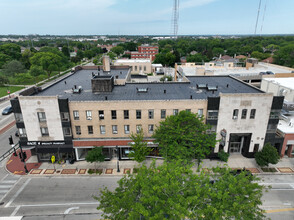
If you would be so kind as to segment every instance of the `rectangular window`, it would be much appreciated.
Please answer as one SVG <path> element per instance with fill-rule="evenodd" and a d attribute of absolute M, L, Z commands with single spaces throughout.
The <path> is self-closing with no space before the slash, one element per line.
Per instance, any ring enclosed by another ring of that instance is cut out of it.
<path fill-rule="evenodd" d="M 135 71 L 137 71 L 137 66 L 135 66 Z"/>
<path fill-rule="evenodd" d="M 256 110 L 257 109 L 251 109 L 250 114 L 250 119 L 254 119 L 255 118 Z"/>
<path fill-rule="evenodd" d="M 79 111 L 75 111 L 77 110 L 73 111 L 74 120 L 79 120 Z"/>
<path fill-rule="evenodd" d="M 37 112 L 38 116 L 39 122 L 46 122 L 46 117 L 45 112 Z"/>
<path fill-rule="evenodd" d="M 166 117 L 166 111 L 167 110 L 163 109 L 161 111 L 161 119 L 167 118 Z"/>
<path fill-rule="evenodd" d="M 270 115 L 270 119 L 279 119 L 280 111 L 281 110 L 271 110 Z"/>
<path fill-rule="evenodd" d="M 71 131 L 70 127 L 63 127 L 63 130 L 64 136 L 71 136 Z"/>
<path fill-rule="evenodd" d="M 40 128 L 42 136 L 49 136 L 48 128 L 46 127 L 42 127 Z"/>
<path fill-rule="evenodd" d="M 136 131 L 138 135 L 142 129 L 142 125 L 136 125 Z"/>
<path fill-rule="evenodd" d="M 111 116 L 113 120 L 116 119 L 117 119 L 116 110 L 111 110 Z"/>
<path fill-rule="evenodd" d="M 238 114 L 239 110 L 238 109 L 234 109 L 233 112 L 233 119 L 237 119 L 238 118 Z"/>
<path fill-rule="evenodd" d="M 124 132 L 125 134 L 129 134 L 130 132 L 130 126 L 128 125 L 124 125 Z"/>
<path fill-rule="evenodd" d="M 187 112 L 191 112 L 191 109 L 186 109 Z"/>
<path fill-rule="evenodd" d="M 88 126 L 88 134 L 93 134 L 93 126 Z"/>
<path fill-rule="evenodd" d="M 141 110 L 136 110 L 136 119 L 141 119 Z"/>
<path fill-rule="evenodd" d="M 201 117 L 203 116 L 203 109 L 198 109 L 198 116 Z"/>
<path fill-rule="evenodd" d="M 141 71 L 142 70 L 142 66 L 139 66 L 139 70 Z"/>
<path fill-rule="evenodd" d="M 177 109 L 173 109 L 173 115 L 178 115 L 179 110 Z"/>
<path fill-rule="evenodd" d="M 117 134 L 118 133 L 117 126 L 118 125 L 112 125 L 112 132 L 113 134 Z"/>
<path fill-rule="evenodd" d="M 259 151 L 259 144 L 254 144 L 254 151 L 253 152 L 255 153 Z"/>
<path fill-rule="evenodd" d="M 154 125 L 152 124 L 150 125 L 148 125 L 148 131 L 149 133 L 153 133 L 154 129 Z"/>
<path fill-rule="evenodd" d="M 247 109 L 243 109 L 242 112 L 241 119 L 246 119 L 247 113 Z"/>
<path fill-rule="evenodd" d="M 205 132 L 208 134 L 211 134 L 216 132 L 216 125 L 211 125 L 211 128 Z"/>
<path fill-rule="evenodd" d="M 98 112 L 99 116 L 99 120 L 104 120 L 104 111 L 103 110 L 99 110 Z"/>
<path fill-rule="evenodd" d="M 88 110 L 86 112 L 86 119 L 88 120 L 92 120 L 92 111 Z"/>
<path fill-rule="evenodd" d="M 146 71 L 146 66 L 144 66 L 144 71 Z"/>
<path fill-rule="evenodd" d="M 207 119 L 215 120 L 218 119 L 218 110 L 208 110 L 207 113 Z"/>
<path fill-rule="evenodd" d="M 69 113 L 67 112 L 61 112 L 61 119 L 64 123 L 65 122 L 69 121 Z"/>
<path fill-rule="evenodd" d="M 148 117 L 149 119 L 153 119 L 154 117 L 154 110 L 148 110 Z"/>
<path fill-rule="evenodd" d="M 105 134 L 106 133 L 105 126 L 106 125 L 100 125 L 100 134 Z"/>
<path fill-rule="evenodd" d="M 19 128 L 18 132 L 19 130 L 19 136 L 22 137 L 26 137 L 27 135 L 26 136 L 26 132 L 25 128 Z"/>
<path fill-rule="evenodd" d="M 124 110 L 124 119 L 129 119 L 129 110 Z"/>
<path fill-rule="evenodd" d="M 14 116 L 15 114 L 15 118 L 16 122 L 23 122 L 23 117 L 21 113 L 15 113 Z"/>
<path fill-rule="evenodd" d="M 277 128 L 277 124 L 268 124 L 267 131 L 267 132 L 271 133 L 275 133 Z"/>
<path fill-rule="evenodd" d="M 75 126 L 76 133 L 77 135 L 81 135 L 81 127 L 79 126 Z"/>

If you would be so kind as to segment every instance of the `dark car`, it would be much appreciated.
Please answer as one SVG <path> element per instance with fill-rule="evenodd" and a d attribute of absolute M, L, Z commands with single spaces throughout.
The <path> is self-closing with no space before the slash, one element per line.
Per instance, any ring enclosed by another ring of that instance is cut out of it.
<path fill-rule="evenodd" d="M 11 106 L 6 107 L 2 112 L 2 115 L 7 115 L 13 112 L 13 110 Z"/>
<path fill-rule="evenodd" d="M 267 71 L 265 72 L 269 75 L 273 75 L 275 74 L 271 71 Z"/>
<path fill-rule="evenodd" d="M 15 136 L 18 137 L 19 137 L 19 134 L 18 129 L 15 133 Z"/>

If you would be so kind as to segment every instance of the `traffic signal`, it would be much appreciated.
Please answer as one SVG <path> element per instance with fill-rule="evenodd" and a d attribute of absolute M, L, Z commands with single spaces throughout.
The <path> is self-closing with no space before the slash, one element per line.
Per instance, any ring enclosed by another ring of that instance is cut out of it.
<path fill-rule="evenodd" d="M 14 145 L 12 136 L 10 134 L 9 139 L 9 143 L 10 145 Z"/>

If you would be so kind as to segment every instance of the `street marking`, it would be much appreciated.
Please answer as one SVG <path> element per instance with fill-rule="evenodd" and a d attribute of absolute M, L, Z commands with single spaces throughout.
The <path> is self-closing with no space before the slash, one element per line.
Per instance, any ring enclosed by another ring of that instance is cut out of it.
<path fill-rule="evenodd" d="M 15 215 L 18 211 L 20 208 L 20 206 L 17 206 L 11 214 L 10 216 L 15 216 Z"/>
<path fill-rule="evenodd" d="M 0 182 L 1 182 L 10 174 L 6 174 L 1 180 Z"/>
<path fill-rule="evenodd" d="M 9 160 L 7 163 L 8 166 L 12 161 L 13 160 Z"/>
<path fill-rule="evenodd" d="M 0 190 L 0 193 L 6 193 L 10 190 L 8 189 L 6 190 Z"/>
<path fill-rule="evenodd" d="M 294 208 L 286 208 L 284 209 L 283 209 L 269 210 L 264 211 L 267 213 L 283 212 L 290 211 L 294 211 Z"/>
<path fill-rule="evenodd" d="M 26 180 L 26 181 L 17 192 L 5 206 L 5 208 L 9 207 L 11 204 L 22 191 L 30 181 L 32 179 L 30 178 Z"/>
<path fill-rule="evenodd" d="M 3 180 L 5 181 L 0 181 L 0 184 L 5 183 L 13 183 L 13 184 L 19 180 Z"/>
<path fill-rule="evenodd" d="M 101 204 L 98 202 L 90 202 L 86 203 L 87 202 L 83 203 L 64 203 L 48 204 L 39 204 L 23 205 L 19 205 L 22 207 L 39 207 L 54 206 L 68 206 L 83 205 L 97 205 Z M 9 206 L 12 207 L 18 207 L 16 206 Z"/>
<path fill-rule="evenodd" d="M 3 188 L 1 189 L 5 188 L 9 188 L 13 186 L 14 185 L 0 185 L 0 189 Z"/>
<path fill-rule="evenodd" d="M 79 207 L 70 207 L 72 208 L 68 208 L 64 213 L 65 214 L 70 214 L 68 213 L 72 210 L 79 209 Z"/>

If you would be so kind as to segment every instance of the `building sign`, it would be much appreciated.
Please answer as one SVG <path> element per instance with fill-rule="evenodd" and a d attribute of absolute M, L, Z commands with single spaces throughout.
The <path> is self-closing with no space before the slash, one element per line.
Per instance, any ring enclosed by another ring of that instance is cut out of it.
<path fill-rule="evenodd" d="M 24 144 L 27 146 L 39 146 L 58 145 L 56 146 L 61 145 L 65 145 L 65 142 L 63 141 L 51 141 L 47 142 L 41 141 L 29 141 Z"/>

